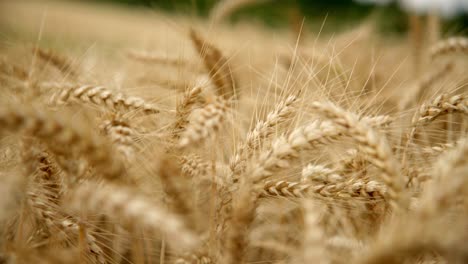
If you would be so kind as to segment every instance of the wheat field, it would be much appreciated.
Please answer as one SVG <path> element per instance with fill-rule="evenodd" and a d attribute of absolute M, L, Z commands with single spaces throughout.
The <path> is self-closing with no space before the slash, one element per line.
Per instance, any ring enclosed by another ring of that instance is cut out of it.
<path fill-rule="evenodd" d="M 272 29 L 253 22 L 226 23 L 225 19 L 248 1 L 223 1 L 212 9 L 209 18 L 163 13 L 156 10 L 130 9 L 65 1 L 5 1 L 0 4 L 0 263 L 172 263 L 176 264 L 299 263 L 468 263 L 468 74 L 468 38 L 437 31 L 437 27 L 410 28 L 410 37 L 381 34 L 371 18 L 350 29 L 332 33 L 310 30 L 300 22 L 281 29 Z"/>

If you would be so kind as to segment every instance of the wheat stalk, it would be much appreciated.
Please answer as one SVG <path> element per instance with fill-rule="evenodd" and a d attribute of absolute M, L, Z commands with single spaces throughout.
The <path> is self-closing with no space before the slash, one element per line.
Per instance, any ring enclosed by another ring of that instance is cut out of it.
<path fill-rule="evenodd" d="M 305 227 L 304 238 L 302 248 L 303 246 L 303 255 L 304 263 L 328 263 L 327 258 L 325 252 L 325 248 L 322 243 L 324 235 L 319 225 L 320 219 L 320 207 L 316 206 L 311 200 L 305 200 L 303 203 L 305 213 L 304 217 Z"/>
<path fill-rule="evenodd" d="M 166 157 L 161 160 L 158 171 L 159 176 L 163 185 L 163 189 L 168 197 L 171 208 L 177 215 L 183 216 L 189 226 L 192 227 L 196 224 L 192 216 L 193 211 L 188 200 L 192 197 L 188 187 L 189 183 L 188 183 L 187 179 L 183 178 L 182 172 L 178 165 L 175 161 L 170 159 L 169 157 Z"/>
<path fill-rule="evenodd" d="M 36 194 L 32 193 L 28 193 L 28 200 L 34 212 L 37 214 L 38 218 L 44 221 L 51 231 L 58 230 L 65 236 L 70 233 L 77 237 L 79 232 L 79 225 L 71 219 L 65 219 L 56 213 L 50 210 L 48 204 L 40 199 Z M 105 256 L 103 251 L 100 246 L 96 243 L 96 239 L 93 235 L 88 232 L 85 237 L 86 242 L 88 247 L 87 251 L 91 254 L 97 263 L 106 263 Z"/>
<path fill-rule="evenodd" d="M 247 187 L 251 184 L 245 181 L 237 194 L 233 199 L 232 217 L 229 222 L 229 227 L 226 240 L 226 251 L 223 262 L 228 264 L 243 263 L 244 261 L 244 254 L 247 244 L 247 237 L 249 230 L 249 228 L 253 221 L 258 203 L 256 194 L 251 192 L 251 188 Z"/>

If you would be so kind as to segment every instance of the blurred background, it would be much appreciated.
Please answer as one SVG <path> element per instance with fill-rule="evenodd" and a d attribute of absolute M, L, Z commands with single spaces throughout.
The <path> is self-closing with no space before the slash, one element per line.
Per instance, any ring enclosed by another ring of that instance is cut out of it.
<path fill-rule="evenodd" d="M 395 3 L 383 5 L 378 5 L 367 3 L 360 3 L 350 0 L 260 0 L 235 12 L 229 19 L 230 24 L 239 21 L 256 21 L 270 27 L 286 27 L 291 19 L 303 18 L 306 24 L 310 30 L 319 30 L 325 20 L 325 24 L 324 31 L 330 31 L 345 30 L 351 28 L 365 19 L 372 19 L 376 20 L 381 32 L 388 33 L 401 33 L 407 30 L 407 17 L 403 11 Z M 204 17 L 208 15 L 209 11 L 219 0 L 86 0 L 87 2 L 96 3 L 104 3 L 125 6 L 132 8 L 136 7 L 161 10 L 168 12 Z M 443 32 L 447 34 L 468 35 L 468 16 L 465 14 L 449 19 L 445 19 L 443 25 Z M 361 2 L 370 2 L 366 1 L 361 0 Z"/>

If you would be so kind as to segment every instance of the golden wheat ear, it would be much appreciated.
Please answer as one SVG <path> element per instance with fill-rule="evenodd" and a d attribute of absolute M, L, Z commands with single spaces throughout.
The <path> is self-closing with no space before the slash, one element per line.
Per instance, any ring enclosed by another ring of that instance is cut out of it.
<path fill-rule="evenodd" d="M 362 148 L 366 153 L 369 160 L 372 163 L 381 170 L 381 177 L 387 186 L 388 187 L 387 194 L 390 204 L 394 210 L 406 208 L 406 199 L 402 199 L 403 187 L 403 180 L 400 169 L 400 164 L 396 161 L 390 148 L 385 138 L 376 133 L 369 125 L 368 122 L 359 119 L 351 113 L 344 110 L 331 103 L 312 102 L 312 107 L 327 117 L 335 124 L 346 129 L 352 139 L 359 143 Z"/>
<path fill-rule="evenodd" d="M 450 96 L 449 94 L 441 94 L 434 99 L 423 104 L 419 109 L 418 113 L 413 120 L 413 126 L 423 125 L 427 124 L 444 115 L 453 113 L 457 113 L 468 114 L 468 98 L 466 94 L 462 94 L 454 95 Z"/>
<path fill-rule="evenodd" d="M 129 125 L 129 122 L 121 118 L 115 118 L 111 120 L 106 120 L 102 123 L 101 128 L 105 135 L 109 137 L 113 143 L 116 149 L 127 162 L 132 162 L 135 158 L 135 144 L 134 139 L 136 135 L 136 131 Z"/>
<path fill-rule="evenodd" d="M 272 111 L 267 115 L 266 119 L 257 122 L 253 130 L 249 131 L 244 141 L 239 146 L 230 161 L 230 168 L 232 172 L 231 179 L 236 182 L 239 180 L 239 175 L 246 169 L 246 161 L 251 158 L 255 151 L 261 147 L 263 142 L 275 132 L 277 127 L 291 119 L 294 115 L 297 109 L 297 105 L 299 101 L 299 97 L 295 95 L 291 95 L 284 100 L 278 103 Z"/>
<path fill-rule="evenodd" d="M 430 55 L 433 60 L 442 56 L 443 56 L 456 53 L 468 53 L 468 38 L 460 37 L 454 37 L 444 40 L 440 41 L 433 45 L 430 49 Z"/>
<path fill-rule="evenodd" d="M 76 67 L 74 67 L 70 59 L 58 53 L 51 50 L 45 50 L 38 47 L 34 47 L 36 48 L 33 48 L 33 53 L 37 55 L 40 59 L 50 64 L 57 69 L 64 75 L 68 75 L 72 77 L 73 78 L 75 78 L 79 75 L 76 71 Z"/>
<path fill-rule="evenodd" d="M 368 249 L 359 257 L 355 263 L 375 264 L 380 263 L 401 263 L 406 260 L 412 261 L 427 256 L 431 256 L 435 253 L 447 260 L 463 263 L 467 260 L 465 246 L 460 247 L 466 238 L 464 232 L 454 231 L 466 228 L 465 212 L 457 211 L 457 201 L 468 193 L 468 184 L 465 176 L 468 171 L 468 164 L 465 159 L 468 154 L 468 145 L 465 137 L 459 145 L 444 156 L 438 161 L 433 172 L 434 179 L 428 187 L 424 189 L 414 209 L 388 223 L 377 236 L 374 243 L 370 244 Z M 449 228 L 446 221 L 451 223 Z"/>
<path fill-rule="evenodd" d="M 214 135 L 220 128 L 222 123 L 226 116 L 228 108 L 228 102 L 221 97 L 217 97 L 213 102 L 209 103 L 202 109 L 196 113 L 194 113 L 193 119 L 184 132 L 181 136 L 179 143 L 179 148 L 186 148 L 190 146 L 198 146 L 206 140 Z"/>
<path fill-rule="evenodd" d="M 3 58 L 1 58 L 0 61 L 0 73 L 4 74 L 9 77 L 13 76 L 18 79 L 24 81 L 28 79 L 29 73 L 23 68 L 10 62 Z"/>
<path fill-rule="evenodd" d="M 84 129 L 64 121 L 60 117 L 44 111 L 17 105 L 3 106 L 0 110 L 0 126 L 2 130 L 14 132 L 22 132 L 44 141 L 52 152 L 58 156 L 63 155 L 67 157 L 73 157 L 75 151 L 80 154 L 92 164 L 100 176 L 110 180 L 114 180 L 121 179 L 124 174 L 124 168 L 121 163 L 117 162 L 110 153 L 112 153 L 110 147 L 106 141 Z"/>
<path fill-rule="evenodd" d="M 239 92 L 236 87 L 235 79 L 228 60 L 223 54 L 221 50 L 212 44 L 203 39 L 201 35 L 192 28 L 190 31 L 190 37 L 194 46 L 200 57 L 204 61 L 205 67 L 209 74 L 212 81 L 216 87 L 218 96 L 223 96 L 226 100 L 232 97 L 239 98 Z"/>
<path fill-rule="evenodd" d="M 276 197 L 299 198 L 312 197 L 318 200 L 326 200 L 332 199 L 337 201 L 342 200 L 360 198 L 364 200 L 367 199 L 377 199 L 384 200 L 387 190 L 381 183 L 374 181 L 358 179 L 352 179 L 354 180 L 332 183 L 306 183 L 300 182 L 276 181 L 274 180 L 265 182 L 260 193 L 260 197 L 264 198 L 269 197 Z"/>
<path fill-rule="evenodd" d="M 200 96 L 202 92 L 201 86 L 195 86 L 194 88 L 186 90 L 183 97 L 181 101 L 177 103 L 176 110 L 176 117 L 173 126 L 173 132 L 172 137 L 177 140 L 180 139 L 180 135 L 186 128 L 189 123 L 189 116 L 191 113 L 195 104 L 201 100 Z"/>
<path fill-rule="evenodd" d="M 123 112 L 121 111 L 131 112 L 129 111 L 142 112 L 145 114 L 155 114 L 161 111 L 154 105 L 145 101 L 144 99 L 133 96 L 129 96 L 120 92 L 114 91 L 102 86 L 88 85 L 78 85 L 68 84 L 66 85 L 60 85 L 57 88 L 61 89 L 61 91 L 54 93 L 50 100 L 50 105 L 64 105 L 72 101 L 84 103 L 89 103 L 112 111 Z"/>
<path fill-rule="evenodd" d="M 252 166 L 250 174 L 254 183 L 258 183 L 271 177 L 274 173 L 291 166 L 290 162 L 299 159 L 301 150 L 312 149 L 321 144 L 326 144 L 345 135 L 348 135 L 347 130 L 349 128 L 340 125 L 330 120 L 315 120 L 305 125 L 293 129 L 287 136 L 279 136 L 273 141 L 270 148 L 261 152 L 257 161 L 256 166 Z M 380 127 L 388 124 L 393 120 L 388 116 L 377 116 L 373 117 L 364 117 L 360 121 L 372 127 Z"/>

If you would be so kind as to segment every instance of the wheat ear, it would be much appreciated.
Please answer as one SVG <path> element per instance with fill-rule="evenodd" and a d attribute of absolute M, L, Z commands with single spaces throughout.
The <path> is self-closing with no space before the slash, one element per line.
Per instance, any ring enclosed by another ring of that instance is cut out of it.
<path fill-rule="evenodd" d="M 342 159 L 338 162 L 338 166 L 337 170 L 341 172 L 341 173 L 345 175 L 352 172 L 358 172 L 361 174 L 363 173 L 367 165 L 367 162 L 364 157 L 362 153 L 356 149 L 350 149 L 346 151 L 347 155 Z"/>
<path fill-rule="evenodd" d="M 457 201 L 456 197 L 462 197 L 468 194 L 468 181 L 465 176 L 468 171 L 468 163 L 466 159 L 468 156 L 468 138 L 459 141 L 456 147 L 447 152 L 446 155 L 440 157 L 436 164 L 433 172 L 434 180 L 430 186 L 425 191 L 422 195 L 417 213 L 426 218 L 435 217 L 440 212 L 446 210 L 454 203 Z"/>
<path fill-rule="evenodd" d="M 108 109 L 115 111 L 141 111 L 147 114 L 153 114 L 161 112 L 158 108 L 141 98 L 132 96 L 128 96 L 122 93 L 110 90 L 102 86 L 86 85 L 63 85 L 66 87 L 61 87 L 62 91 L 53 95 L 50 101 L 51 104 L 63 105 L 72 100 L 85 103 L 89 103 Z"/>
<path fill-rule="evenodd" d="M 175 215 L 157 206 L 146 197 L 125 188 L 110 184 L 88 183 L 90 184 L 84 184 L 70 191 L 64 199 L 65 210 L 72 212 L 83 212 L 103 214 L 111 218 L 118 217 L 125 225 L 132 226 L 136 224 L 155 232 L 163 232 L 168 241 L 171 242 L 175 250 L 192 249 L 197 246 L 198 240 L 192 232 L 186 228 L 181 219 Z M 95 187 L 99 184 L 99 188 Z"/>
<path fill-rule="evenodd" d="M 99 174 L 108 179 L 113 180 L 118 179 L 123 175 L 124 169 L 122 165 L 114 160 L 109 150 L 109 146 L 101 139 L 74 126 L 69 125 L 50 113 L 45 112 L 34 109 L 21 109 L 23 106 L 14 105 L 14 106 L 0 108 L 0 127 L 2 130 L 15 131 L 23 131 L 27 134 L 32 135 L 46 142 L 50 150 L 59 155 L 66 154 L 71 155 L 71 151 L 76 151 L 84 157 L 98 170 Z"/>
<path fill-rule="evenodd" d="M 4 72 L 5 74 L 9 76 L 13 76 L 20 80 L 24 80 L 23 81 L 27 80 L 29 75 L 27 71 L 23 68 L 19 66 L 13 64 L 9 62 L 2 58 L 0 61 L 0 71 Z"/>
<path fill-rule="evenodd" d="M 427 124 L 431 122 L 440 116 L 455 112 L 463 113 L 464 114 L 468 114 L 468 98 L 466 94 L 462 94 L 451 96 L 447 94 L 441 94 L 434 99 L 423 104 L 419 109 L 418 113 L 413 120 L 413 125 L 416 126 L 423 124 Z"/>
<path fill-rule="evenodd" d="M 341 175 L 337 174 L 334 170 L 326 167 L 327 166 L 319 165 L 309 164 L 303 168 L 302 173 L 301 181 L 305 183 L 309 182 L 313 182 L 334 183 L 341 181 L 344 179 Z"/>
<path fill-rule="evenodd" d="M 452 230 L 463 229 L 466 224 L 462 217 L 454 217 L 453 205 L 457 203 L 458 197 L 465 197 L 468 193 L 468 182 L 465 176 L 468 171 L 468 163 L 466 159 L 468 152 L 468 145 L 465 138 L 459 146 L 440 159 L 433 172 L 435 179 L 422 193 L 418 207 L 401 219 L 397 219 L 383 230 L 376 242 L 372 246 L 369 251 L 358 263 L 374 264 L 379 263 L 401 263 L 404 257 L 411 258 L 427 252 L 437 252 L 455 263 L 462 263 L 467 261 L 466 249 L 458 245 L 465 245 L 462 241 L 466 240 L 464 233 Z M 450 229 L 447 228 L 447 222 L 450 222 Z"/>
<path fill-rule="evenodd" d="M 127 162 L 132 161 L 135 157 L 134 153 L 135 151 L 135 145 L 134 138 L 136 134 L 135 130 L 124 120 L 119 118 L 117 118 L 110 120 L 105 120 L 101 127 L 102 131 L 110 138 L 117 150 L 123 157 Z"/>
<path fill-rule="evenodd" d="M 40 219 L 45 222 L 46 226 L 51 230 L 54 231 L 58 229 L 64 237 L 71 233 L 76 237 L 78 237 L 79 229 L 80 228 L 76 221 L 72 219 L 66 219 L 50 209 L 47 202 L 43 201 L 35 193 L 29 192 L 28 195 L 28 200 L 32 209 L 38 217 Z M 106 263 L 105 256 L 103 251 L 100 246 L 96 242 L 96 238 L 91 234 L 87 231 L 85 238 L 87 245 L 89 254 L 94 258 L 97 263 Z"/>
<path fill-rule="evenodd" d="M 445 152 L 455 148 L 457 146 L 463 141 L 460 140 L 452 143 L 440 143 L 430 147 L 424 147 L 422 150 L 423 153 L 429 155 L 438 155 Z"/>
<path fill-rule="evenodd" d="M 391 150 L 384 137 L 380 136 L 369 126 L 368 122 L 360 121 L 357 116 L 338 107 L 331 103 L 314 102 L 311 104 L 312 108 L 323 114 L 336 124 L 346 130 L 347 133 L 358 143 L 369 160 L 373 164 L 382 171 L 381 176 L 382 179 L 388 187 L 387 194 L 388 199 L 393 209 L 406 208 L 405 203 L 402 198 L 403 182 L 400 173 L 399 165 L 394 158 Z"/>
<path fill-rule="evenodd" d="M 344 135 L 346 131 L 346 128 L 340 126 L 329 120 L 324 121 L 316 120 L 307 125 L 296 128 L 286 137 L 285 136 L 281 136 L 274 140 L 271 146 L 271 148 L 261 154 L 258 162 L 250 174 L 256 184 L 257 183 L 271 176 L 275 172 L 283 168 L 286 168 L 290 166 L 290 161 L 295 160 L 299 157 L 299 152 L 304 149 L 311 148 L 317 145 L 327 143 Z M 365 117 L 362 122 L 378 127 L 379 126 L 386 125 L 391 122 L 391 118 L 387 116 Z"/>
<path fill-rule="evenodd" d="M 63 191 L 59 177 L 59 171 L 50 159 L 48 153 L 39 151 L 35 148 L 31 146 L 32 141 L 28 140 L 23 144 L 23 160 L 26 165 L 26 173 L 28 177 L 35 175 L 34 180 L 38 185 L 39 188 L 27 191 L 27 201 L 36 217 L 45 224 L 50 231 L 54 232 L 59 230 L 64 237 L 68 232 L 78 237 L 78 225 L 71 219 L 65 219 L 56 209 Z M 87 250 L 97 263 L 106 263 L 103 251 L 97 244 L 94 236 L 88 233 L 85 238 L 88 247 Z"/>
<path fill-rule="evenodd" d="M 219 130 L 222 123 L 225 118 L 228 108 L 228 102 L 222 98 L 218 97 L 212 103 L 208 103 L 204 108 L 194 114 L 193 120 L 190 123 L 182 135 L 179 143 L 179 147 L 184 148 L 190 146 L 194 146 L 198 145 L 202 143 L 208 138 L 213 136 L 215 132 Z"/>
<path fill-rule="evenodd" d="M 432 59 L 435 59 L 441 56 L 453 53 L 458 53 L 456 52 L 464 53 L 468 53 L 468 38 L 458 37 L 452 37 L 445 40 L 440 41 L 430 48 L 430 54 Z"/>
<path fill-rule="evenodd" d="M 200 86 L 195 86 L 194 88 L 186 90 L 186 91 L 181 101 L 177 103 L 176 110 L 176 118 L 173 127 L 173 137 L 178 140 L 181 132 L 183 132 L 189 122 L 188 120 L 189 116 L 193 109 L 193 106 L 199 101 L 202 90 Z"/>
<path fill-rule="evenodd" d="M 239 97 L 238 91 L 236 91 L 235 79 L 230 66 L 227 58 L 224 57 L 220 49 L 209 43 L 204 40 L 193 28 L 190 32 L 190 37 L 196 49 L 200 56 L 203 60 L 206 68 L 209 71 L 210 77 L 217 89 L 217 94 L 227 99 L 233 96 L 237 98 Z"/>
<path fill-rule="evenodd" d="M 180 159 L 182 166 L 181 171 L 182 169 L 182 173 L 192 178 L 196 178 L 200 176 L 203 176 L 207 174 L 211 166 L 212 165 L 207 162 L 203 161 L 199 156 L 195 155 L 190 155 L 186 156 L 182 156 Z"/>
<path fill-rule="evenodd" d="M 352 180 L 335 183 L 308 183 L 281 181 L 267 181 L 262 188 L 261 197 L 275 197 L 302 198 L 312 196 L 318 198 L 329 198 L 340 199 L 353 198 L 374 199 L 378 198 L 380 199 L 385 197 L 387 190 L 383 185 L 375 181 L 371 181 L 358 179 L 356 180 Z"/>
<path fill-rule="evenodd" d="M 52 65 L 65 75 L 69 75 L 73 77 L 77 77 L 77 74 L 69 59 L 65 57 L 64 56 L 50 50 L 45 50 L 38 47 L 37 47 L 33 49 L 34 54 L 37 54 L 38 57 L 43 60 L 50 63 Z"/>
<path fill-rule="evenodd" d="M 53 160 L 48 152 L 44 151 L 41 151 L 34 146 L 34 142 L 31 140 L 24 140 L 23 143 L 22 159 L 26 169 L 26 174 L 30 177 L 34 174 L 34 181 L 38 183 L 48 200 L 53 203 L 57 203 L 64 190 L 63 184 L 60 172 L 58 167 Z"/>
<path fill-rule="evenodd" d="M 295 111 L 294 105 L 298 102 L 298 97 L 294 95 L 291 95 L 276 105 L 274 110 L 267 115 L 266 119 L 258 122 L 257 123 L 252 131 L 249 131 L 244 142 L 238 147 L 238 150 L 230 160 L 230 167 L 233 174 L 233 180 L 238 181 L 238 176 L 245 168 L 245 163 L 259 147 L 264 140 L 274 133 L 276 127 L 290 119 Z"/>

